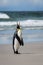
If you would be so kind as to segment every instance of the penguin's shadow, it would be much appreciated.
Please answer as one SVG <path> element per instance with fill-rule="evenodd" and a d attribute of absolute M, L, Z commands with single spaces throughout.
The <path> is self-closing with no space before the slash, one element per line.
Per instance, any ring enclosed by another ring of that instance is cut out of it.
<path fill-rule="evenodd" d="M 20 54 L 25 54 L 23 55 L 28 54 L 33 54 L 35 53 L 31 53 L 27 52 L 28 53 L 25 52 L 23 53 L 17 53 Z"/>

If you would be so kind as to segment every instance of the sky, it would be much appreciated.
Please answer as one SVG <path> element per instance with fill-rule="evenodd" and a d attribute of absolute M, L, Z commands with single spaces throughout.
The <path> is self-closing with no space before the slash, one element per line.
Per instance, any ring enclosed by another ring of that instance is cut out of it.
<path fill-rule="evenodd" d="M 43 0 L 0 0 L 0 11 L 43 11 Z"/>

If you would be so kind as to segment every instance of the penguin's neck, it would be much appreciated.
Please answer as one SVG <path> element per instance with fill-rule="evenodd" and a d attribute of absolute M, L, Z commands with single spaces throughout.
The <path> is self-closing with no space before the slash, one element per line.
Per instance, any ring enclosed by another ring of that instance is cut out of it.
<path fill-rule="evenodd" d="M 22 38 L 22 33 L 20 29 L 19 29 L 17 33 L 20 38 Z"/>

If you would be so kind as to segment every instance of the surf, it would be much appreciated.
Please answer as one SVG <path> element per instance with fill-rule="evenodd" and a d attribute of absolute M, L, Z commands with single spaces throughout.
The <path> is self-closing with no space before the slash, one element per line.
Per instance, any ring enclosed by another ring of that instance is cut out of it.
<path fill-rule="evenodd" d="M 2 21 L 0 23 L 0 30 L 3 29 L 1 30 L 10 29 L 14 29 L 17 23 L 17 22 L 21 22 L 20 23 L 21 28 L 26 29 L 43 29 L 43 20 L 25 20 L 21 21 L 4 21 L 6 22 Z"/>
<path fill-rule="evenodd" d="M 20 22 L 20 25 L 25 27 L 26 26 L 43 26 L 43 20 L 25 20 L 21 21 L 10 21 L 2 22 L 4 21 L 0 22 L 0 26 L 9 26 L 16 25 L 17 22 Z"/>
<path fill-rule="evenodd" d="M 4 13 L 0 13 L 0 19 L 9 19 L 10 17 L 6 14 Z"/>

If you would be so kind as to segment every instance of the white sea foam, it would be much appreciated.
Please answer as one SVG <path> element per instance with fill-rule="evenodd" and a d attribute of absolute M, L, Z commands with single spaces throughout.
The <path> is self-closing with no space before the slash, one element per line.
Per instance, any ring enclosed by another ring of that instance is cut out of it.
<path fill-rule="evenodd" d="M 0 13 L 0 19 L 9 19 L 10 17 L 6 14 L 4 13 Z"/>
<path fill-rule="evenodd" d="M 21 25 L 23 29 L 43 29 L 43 20 L 24 20 L 26 21 L 18 21 L 19 22 L 20 22 L 20 26 Z M 2 22 L 1 20 L 0 25 L 0 30 L 5 30 L 10 29 L 14 29 L 14 26 L 17 25 L 17 21 L 9 21 L 10 22 L 5 21 L 7 22 Z M 10 26 L 11 26 L 11 27 L 10 28 Z"/>
<path fill-rule="evenodd" d="M 20 25 L 24 27 L 27 26 L 43 26 L 43 20 L 26 20 L 24 21 L 20 21 Z M 18 24 L 17 23 L 17 21 L 11 21 L 13 22 L 9 21 L 10 22 L 5 21 L 7 22 L 0 22 L 0 26 L 10 26 Z"/>
<path fill-rule="evenodd" d="M 21 24 L 23 26 L 43 26 L 43 20 L 25 20 L 27 21 L 22 21 Z"/>
<path fill-rule="evenodd" d="M 10 22 L 0 22 L 0 26 L 9 26 L 16 25 L 16 22 L 12 22 L 8 21 Z"/>

